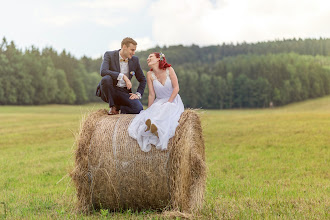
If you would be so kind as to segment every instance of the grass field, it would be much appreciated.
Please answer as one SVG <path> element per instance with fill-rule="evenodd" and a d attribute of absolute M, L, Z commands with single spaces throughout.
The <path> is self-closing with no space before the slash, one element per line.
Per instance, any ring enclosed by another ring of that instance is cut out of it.
<path fill-rule="evenodd" d="M 199 110 L 202 121 L 206 147 L 206 158 L 208 173 L 205 203 L 201 212 L 194 214 L 194 218 L 215 219 L 330 219 L 330 96 L 274 109 L 244 110 Z M 147 211 L 138 213 L 128 210 L 118 213 L 109 213 L 105 210 L 86 216 L 74 212 L 75 190 L 67 174 L 73 166 L 74 135 L 78 132 L 80 120 L 87 112 L 106 107 L 106 105 L 98 105 L 71 106 L 55 105 L 22 107 L 16 106 L 0 106 L 0 219 L 6 214 L 7 219 L 38 219 L 63 218 L 82 219 L 115 218 L 123 219 L 162 218 L 161 213 Z"/>

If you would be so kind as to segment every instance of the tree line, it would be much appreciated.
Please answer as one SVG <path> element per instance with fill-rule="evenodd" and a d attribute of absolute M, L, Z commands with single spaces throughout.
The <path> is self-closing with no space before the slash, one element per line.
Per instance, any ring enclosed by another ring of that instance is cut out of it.
<path fill-rule="evenodd" d="M 151 52 L 158 51 L 165 53 L 168 62 L 172 64 L 178 76 L 180 87 L 180 94 L 186 107 L 212 109 L 237 108 L 247 108 L 268 107 L 270 102 L 277 106 L 307 99 L 319 97 L 330 94 L 330 39 L 297 39 L 256 43 L 254 44 L 225 44 L 216 46 L 202 47 L 194 45 L 187 47 L 181 45 L 166 47 L 158 47 L 136 53 L 140 60 L 141 65 L 144 71 L 149 71 L 145 60 Z M 0 46 L 0 105 L 33 105 L 54 103 L 61 104 L 79 104 L 100 101 L 95 95 L 96 86 L 101 79 L 99 72 L 102 58 L 94 59 L 85 56 L 79 59 L 64 50 L 60 53 L 49 47 L 41 50 L 32 46 L 32 47 L 23 51 L 15 46 L 14 42 L 8 42 L 4 37 Z M 147 104 L 148 88 L 146 90 L 141 103 Z M 133 89 L 137 87 L 137 81 L 133 79 Z"/>
<path fill-rule="evenodd" d="M 199 64 L 180 65 L 177 69 L 180 86 L 180 93 L 187 107 L 197 107 L 221 109 L 228 108 L 249 108 L 268 107 L 270 103 L 277 106 L 284 105 L 290 103 L 323 96 L 330 94 L 330 70 L 321 65 L 318 61 L 318 57 L 306 55 L 302 56 L 295 53 L 289 53 L 285 54 L 270 54 L 262 56 L 258 55 L 242 55 L 234 57 L 227 57 L 214 63 L 213 65 Z"/>
<path fill-rule="evenodd" d="M 249 54 L 265 55 L 268 54 L 289 53 L 293 52 L 302 55 L 310 55 L 314 56 L 318 55 L 323 56 L 330 56 L 330 38 L 308 39 L 293 39 L 286 39 L 273 41 L 252 43 L 246 43 L 246 42 L 234 44 L 234 43 L 212 46 L 200 47 L 198 45 L 194 45 L 187 47 L 180 45 L 165 47 L 157 47 L 144 51 L 138 52 L 137 55 L 144 61 L 151 52 L 162 51 L 167 57 L 171 64 L 178 65 L 185 63 L 193 63 L 198 62 L 212 64 L 226 57 L 236 56 L 240 55 Z M 145 61 L 142 67 L 147 68 Z"/>
<path fill-rule="evenodd" d="M 23 51 L 17 48 L 13 42 L 8 43 L 5 38 L 0 45 L 0 105 L 34 105 L 54 103 L 61 104 L 81 104 L 98 100 L 95 96 L 95 88 L 100 78 L 99 74 L 96 71 L 92 72 L 88 72 L 82 60 L 78 60 L 68 53 L 64 51 L 59 54 L 51 48 L 46 48 L 41 51 L 34 47 Z"/>

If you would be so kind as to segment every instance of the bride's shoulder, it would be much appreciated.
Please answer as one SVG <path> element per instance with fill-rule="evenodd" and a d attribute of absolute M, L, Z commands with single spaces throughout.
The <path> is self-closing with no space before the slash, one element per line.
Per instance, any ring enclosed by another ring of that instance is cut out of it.
<path fill-rule="evenodd" d="M 172 67 L 168 67 L 167 70 L 168 74 L 171 75 L 175 74 L 175 72 L 173 68 Z"/>
<path fill-rule="evenodd" d="M 152 71 L 148 71 L 147 74 L 147 78 L 149 78 L 154 79 L 155 77 L 154 72 Z"/>
<path fill-rule="evenodd" d="M 167 66 L 166 71 L 173 72 L 175 70 L 171 67 L 172 66 L 168 67 Z"/>

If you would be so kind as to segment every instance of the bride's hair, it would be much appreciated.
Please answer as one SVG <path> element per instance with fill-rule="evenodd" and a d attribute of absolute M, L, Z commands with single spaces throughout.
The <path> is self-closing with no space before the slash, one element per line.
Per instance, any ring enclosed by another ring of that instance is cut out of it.
<path fill-rule="evenodd" d="M 154 51 L 153 55 L 154 53 L 157 58 L 161 58 L 161 60 L 159 62 L 159 69 L 163 69 L 164 70 L 169 67 L 171 67 L 171 64 L 168 64 L 166 61 L 165 55 L 163 53 L 155 52 Z M 153 70 L 151 69 L 150 69 L 151 71 Z"/>

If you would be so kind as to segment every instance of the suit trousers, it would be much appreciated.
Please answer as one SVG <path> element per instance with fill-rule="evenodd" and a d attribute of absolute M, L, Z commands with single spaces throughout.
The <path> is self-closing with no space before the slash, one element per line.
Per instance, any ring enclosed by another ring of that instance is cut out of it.
<path fill-rule="evenodd" d="M 143 108 L 142 104 L 141 104 L 140 100 L 136 99 L 129 99 L 130 95 L 130 90 L 129 90 L 125 87 L 126 88 L 117 87 L 114 83 L 112 78 L 108 75 L 107 75 L 102 78 L 102 79 L 100 83 L 101 97 L 102 100 L 108 103 L 109 103 L 109 107 L 117 106 L 116 107 L 117 109 L 120 108 L 122 114 L 138 114 Z"/>

